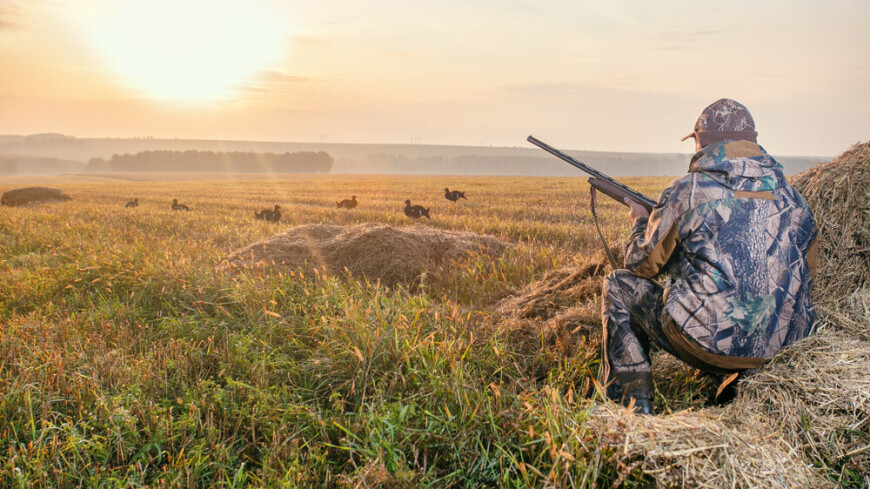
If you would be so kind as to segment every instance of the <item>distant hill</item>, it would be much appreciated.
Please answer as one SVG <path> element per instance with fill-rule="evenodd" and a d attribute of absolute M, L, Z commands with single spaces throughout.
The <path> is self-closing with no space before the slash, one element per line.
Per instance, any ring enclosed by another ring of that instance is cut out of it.
<path fill-rule="evenodd" d="M 0 176 L 31 175 L 38 175 L 68 173 L 77 173 L 82 171 L 85 165 L 79 161 L 64 159 L 52 156 L 40 156 L 16 154 L 5 154 L 0 151 Z"/>
<path fill-rule="evenodd" d="M 111 159 L 113 155 L 134 154 L 145 151 L 196 151 L 268 153 L 325 152 L 334 158 L 331 173 L 499 175 L 576 176 L 582 172 L 532 146 L 502 147 L 430 145 L 414 144 L 363 144 L 160 139 L 149 138 L 103 139 L 79 138 L 57 134 L 41 134 L 28 136 L 0 135 L 0 153 L 45 158 L 76 162 L 82 166 L 93 158 Z M 614 176 L 647 176 L 680 175 L 686 172 L 690 155 L 674 153 L 647 153 L 583 151 L 562 149 L 584 162 Z M 788 174 L 799 173 L 820 162 L 830 161 L 831 157 L 817 157 L 777 156 Z M 47 171 L 43 173 L 77 172 L 70 166 L 58 171 Z M 177 171 L 191 171 L 180 166 Z M 44 168 L 52 167 L 46 162 Z"/>

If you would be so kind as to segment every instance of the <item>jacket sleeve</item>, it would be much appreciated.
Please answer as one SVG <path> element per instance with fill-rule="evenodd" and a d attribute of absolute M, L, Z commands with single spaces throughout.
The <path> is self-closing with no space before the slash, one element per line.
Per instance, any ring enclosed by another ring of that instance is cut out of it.
<path fill-rule="evenodd" d="M 636 220 L 627 244 L 624 267 L 640 277 L 652 278 L 659 274 L 674 252 L 680 244 L 680 240 L 677 221 L 679 214 L 677 207 L 679 197 L 672 186 L 663 191 L 658 203 L 653 209 L 648 218 L 643 218 Z"/>

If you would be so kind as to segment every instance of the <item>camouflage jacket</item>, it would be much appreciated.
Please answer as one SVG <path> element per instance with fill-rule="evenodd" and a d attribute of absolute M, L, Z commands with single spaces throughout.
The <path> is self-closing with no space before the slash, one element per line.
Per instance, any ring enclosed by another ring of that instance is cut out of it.
<path fill-rule="evenodd" d="M 704 349 L 715 354 L 769 359 L 783 347 L 809 334 L 816 317 L 810 294 L 816 261 L 816 226 L 806 202 L 784 178 L 781 166 L 756 143 L 729 140 L 711 144 L 693 156 L 688 174 L 676 180 L 663 191 L 649 218 L 636 220 L 626 251 L 625 267 L 637 275 L 652 278 L 665 271 L 671 276 L 664 298 L 666 311 L 685 335 Z"/>

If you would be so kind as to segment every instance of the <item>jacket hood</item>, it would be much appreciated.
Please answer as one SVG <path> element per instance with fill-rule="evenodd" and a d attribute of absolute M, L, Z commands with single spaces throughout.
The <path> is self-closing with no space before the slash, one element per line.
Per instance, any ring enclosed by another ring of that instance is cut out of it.
<path fill-rule="evenodd" d="M 758 144 L 748 141 L 739 141 L 727 140 L 717 142 L 707 146 L 693 156 L 689 169 L 689 173 L 701 173 L 716 181 L 722 185 L 736 191 L 772 191 L 782 186 L 784 178 L 781 165 L 773 158 Z"/>

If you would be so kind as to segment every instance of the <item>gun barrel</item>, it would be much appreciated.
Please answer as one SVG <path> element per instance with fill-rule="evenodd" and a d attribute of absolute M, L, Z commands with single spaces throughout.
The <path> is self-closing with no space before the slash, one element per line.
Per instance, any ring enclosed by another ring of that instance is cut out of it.
<path fill-rule="evenodd" d="M 593 176 L 609 180 L 610 178 L 606 175 L 559 150 L 545 143 L 530 135 L 527 139 L 528 141 L 544 150 L 565 161 Z"/>
<path fill-rule="evenodd" d="M 526 140 L 594 177 L 589 179 L 592 184 L 603 191 L 601 187 L 606 186 L 609 191 L 604 193 L 623 203 L 621 197 L 615 196 L 619 189 L 623 193 L 639 203 L 649 210 L 655 206 L 655 202 L 632 188 L 617 181 L 603 173 L 587 165 L 559 150 L 545 143 L 530 135 Z M 597 181 L 593 183 L 593 178 Z"/>

